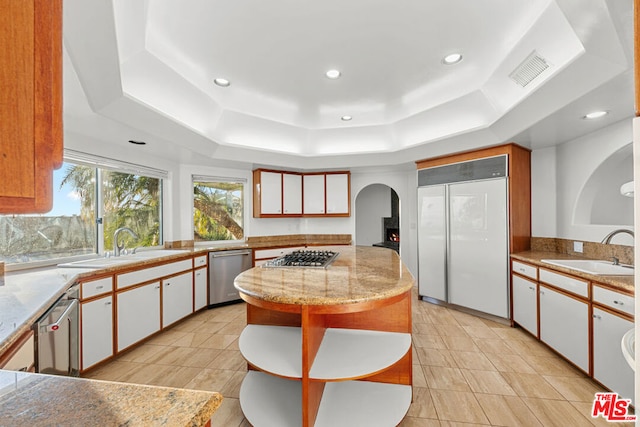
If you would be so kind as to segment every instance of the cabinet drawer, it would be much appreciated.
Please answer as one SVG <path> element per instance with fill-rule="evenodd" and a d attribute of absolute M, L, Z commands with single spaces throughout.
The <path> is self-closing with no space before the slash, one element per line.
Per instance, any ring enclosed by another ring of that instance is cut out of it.
<path fill-rule="evenodd" d="M 117 275 L 117 288 L 121 289 L 135 284 L 142 283 L 168 276 L 181 272 L 192 269 L 192 260 L 189 259 L 184 260 L 149 268 L 134 271 Z"/>
<path fill-rule="evenodd" d="M 622 312 L 626 313 L 630 315 L 634 315 L 634 297 L 614 291 L 596 286 L 593 286 L 592 293 L 593 291 L 592 297 L 593 301 Z"/>
<path fill-rule="evenodd" d="M 512 272 L 537 280 L 537 267 L 513 260 L 512 263 Z"/>
<path fill-rule="evenodd" d="M 541 268 L 539 271 L 540 276 L 539 281 L 549 284 L 566 291 L 583 297 L 588 297 L 588 281 L 575 278 L 574 277 L 557 273 Z"/>
<path fill-rule="evenodd" d="M 99 279 L 85 282 L 81 283 L 81 299 L 87 299 L 100 294 L 111 292 L 113 289 L 113 282 L 112 277 L 107 277 Z"/>
<path fill-rule="evenodd" d="M 202 267 L 207 265 L 207 256 L 205 255 L 203 256 L 198 256 L 194 258 L 194 268 Z"/>

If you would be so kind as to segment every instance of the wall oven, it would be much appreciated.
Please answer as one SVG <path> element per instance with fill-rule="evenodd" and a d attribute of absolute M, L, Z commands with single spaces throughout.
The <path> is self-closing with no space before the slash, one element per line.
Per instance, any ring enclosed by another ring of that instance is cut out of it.
<path fill-rule="evenodd" d="M 73 376 L 79 376 L 79 306 L 78 299 L 80 286 L 76 284 L 68 289 L 63 296 L 58 299 L 37 322 L 34 326 L 36 339 L 35 343 L 36 361 L 36 372 L 47 374 Z"/>

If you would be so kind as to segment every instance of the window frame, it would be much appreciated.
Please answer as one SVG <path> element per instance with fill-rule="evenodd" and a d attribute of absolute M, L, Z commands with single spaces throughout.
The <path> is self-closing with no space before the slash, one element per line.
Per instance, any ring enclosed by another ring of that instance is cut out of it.
<path fill-rule="evenodd" d="M 161 170 L 123 161 L 85 153 L 68 149 L 64 149 L 63 163 L 70 163 L 77 165 L 91 167 L 96 171 L 95 176 L 96 183 L 94 204 L 96 242 L 95 248 L 96 252 L 89 254 L 76 255 L 17 263 L 5 264 L 5 271 L 13 271 L 52 266 L 62 263 L 98 258 L 105 254 L 105 249 L 110 252 L 112 248 L 105 248 L 104 241 L 104 227 L 103 190 L 102 175 L 105 170 L 145 177 L 159 179 L 159 201 L 160 205 L 158 209 L 159 231 L 159 239 L 160 245 L 144 247 L 150 249 L 164 248 L 164 214 L 166 194 L 165 188 L 169 175 L 168 171 Z"/>

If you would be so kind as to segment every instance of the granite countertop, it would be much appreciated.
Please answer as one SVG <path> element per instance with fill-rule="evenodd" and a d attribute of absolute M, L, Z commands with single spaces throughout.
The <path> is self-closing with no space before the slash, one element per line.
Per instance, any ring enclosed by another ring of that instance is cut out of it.
<path fill-rule="evenodd" d="M 27 425 L 32 426 L 50 426 L 54 425 L 77 426 L 99 425 L 110 426 L 153 426 L 161 425 L 174 426 L 204 426 L 223 401 L 220 393 L 121 383 L 0 370 L 0 425 L 5 426 Z"/>
<path fill-rule="evenodd" d="M 265 301 L 283 304 L 306 305 L 333 305 L 348 304 L 383 299 L 401 294 L 411 289 L 415 282 L 414 277 L 402 262 L 396 252 L 387 248 L 356 246 L 324 246 L 317 249 L 337 251 L 339 255 L 328 268 L 271 267 L 259 266 L 241 273 L 235 280 L 235 287 L 243 294 Z"/>
<path fill-rule="evenodd" d="M 608 285 L 612 288 L 635 294 L 634 280 L 634 276 L 619 276 L 595 275 L 542 262 L 542 259 L 588 259 L 588 258 L 554 252 L 544 251 L 526 251 L 517 253 L 511 254 L 512 258 L 527 262 L 548 269 L 562 272 L 594 282 Z"/>
<path fill-rule="evenodd" d="M 224 242 L 216 244 L 194 246 L 192 241 L 186 242 L 190 247 L 173 246 L 163 255 L 161 250 L 152 250 L 153 257 L 145 258 L 135 258 L 125 254 L 122 259 L 130 257 L 131 262 L 99 268 L 59 268 L 55 266 L 14 271 L 5 274 L 4 286 L 0 286 L 0 354 L 7 350 L 13 343 L 35 323 L 54 302 L 64 294 L 68 288 L 81 279 L 101 274 L 114 273 L 126 268 L 138 267 L 176 260 L 200 254 L 206 254 L 213 251 L 222 251 L 247 248 L 252 249 L 260 248 L 326 244 L 345 245 L 351 244 L 351 234 L 337 234 L 319 235 L 312 234 L 308 235 L 285 235 L 248 237 L 246 242 Z M 144 248 L 138 254 L 144 254 Z"/>

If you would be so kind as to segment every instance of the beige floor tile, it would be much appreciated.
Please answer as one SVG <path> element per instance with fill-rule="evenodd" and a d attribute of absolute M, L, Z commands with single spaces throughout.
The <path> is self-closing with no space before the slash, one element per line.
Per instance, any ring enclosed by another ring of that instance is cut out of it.
<path fill-rule="evenodd" d="M 447 349 L 454 351 L 463 351 L 478 352 L 480 351 L 471 337 L 467 335 L 452 335 L 450 336 L 442 336 L 442 340 L 445 344 Z"/>
<path fill-rule="evenodd" d="M 483 322 L 482 318 L 476 316 L 469 313 L 461 312 L 463 311 L 450 310 L 449 312 L 456 320 L 462 327 L 469 326 L 476 327 L 482 327 L 486 325 Z"/>
<path fill-rule="evenodd" d="M 192 332 L 198 334 L 208 334 L 208 335 L 217 333 L 217 332 L 228 324 L 224 322 L 203 322 L 200 326 L 196 327 Z"/>
<path fill-rule="evenodd" d="M 421 365 L 419 364 L 414 364 L 412 367 L 413 387 L 427 387 L 427 382 Z M 414 360 L 414 363 L 418 361 Z"/>
<path fill-rule="evenodd" d="M 190 357 L 198 351 L 198 348 L 180 347 L 166 347 L 167 350 L 160 352 L 155 355 L 148 358 L 145 362 L 148 363 L 165 365 L 182 366 L 182 362 Z"/>
<path fill-rule="evenodd" d="M 505 426 L 532 427 L 543 426 L 520 397 L 488 394 L 476 394 L 476 397 L 485 414 L 488 418 L 492 425 Z"/>
<path fill-rule="evenodd" d="M 415 334 L 438 334 L 437 329 L 439 325 L 435 325 L 432 323 L 413 323 L 412 328 L 412 332 Z"/>
<path fill-rule="evenodd" d="M 429 389 L 421 387 L 414 387 L 413 390 L 413 402 L 412 402 L 407 415 L 412 417 L 437 419 L 437 415 L 431 396 Z"/>
<path fill-rule="evenodd" d="M 511 328 L 497 327 L 493 327 L 492 330 L 501 338 L 505 340 L 512 341 L 510 340 L 526 341 L 538 343 L 537 339 L 527 332 L 520 328 Z"/>
<path fill-rule="evenodd" d="M 118 381 L 137 384 L 154 384 L 155 379 L 164 375 L 168 375 L 171 371 L 176 369 L 175 367 L 168 365 L 143 364 L 138 369 L 120 377 Z"/>
<path fill-rule="evenodd" d="M 440 420 L 444 420 L 460 422 L 488 424 L 488 420 L 473 393 L 468 392 L 445 390 L 430 390 L 436 411 Z"/>
<path fill-rule="evenodd" d="M 236 335 L 218 335 L 214 334 L 198 345 L 199 349 L 200 348 L 226 349 L 232 342 L 239 337 Z"/>
<path fill-rule="evenodd" d="M 116 360 L 95 369 L 82 376 L 88 378 L 112 381 L 120 381 L 122 377 L 130 374 L 140 369 L 143 365 L 139 363 L 127 361 Z"/>
<path fill-rule="evenodd" d="M 633 427 L 635 424 L 632 422 L 611 422 L 607 421 L 604 417 L 600 416 L 593 418 L 592 413 L 593 402 L 570 402 L 578 411 L 582 415 L 590 422 L 594 425 L 600 427 Z M 630 411 L 630 415 L 634 411 Z"/>
<path fill-rule="evenodd" d="M 508 339 L 504 342 L 513 349 L 514 353 L 523 355 L 529 355 L 547 357 L 555 357 L 555 354 L 549 348 L 537 341 L 529 340 L 508 340 Z"/>
<path fill-rule="evenodd" d="M 474 341 L 479 350 L 485 353 L 511 354 L 514 354 L 513 349 L 506 344 L 504 340 L 498 338 L 494 339 L 490 338 L 479 338 L 473 337 Z"/>
<path fill-rule="evenodd" d="M 419 418 L 414 417 L 410 416 L 406 416 L 399 425 L 398 427 L 440 427 L 441 423 L 437 419 Z"/>
<path fill-rule="evenodd" d="M 183 388 L 219 392 L 234 375 L 236 373 L 233 371 L 217 369 L 203 369 L 187 383 Z M 223 398 L 226 398 L 223 393 Z"/>
<path fill-rule="evenodd" d="M 500 339 L 499 335 L 494 332 L 491 327 L 486 326 L 483 322 L 479 325 L 462 325 L 463 329 L 471 336 L 475 338 L 498 339 Z"/>
<path fill-rule="evenodd" d="M 529 397 L 547 399 L 562 399 L 562 395 L 557 391 L 541 376 L 537 374 L 531 374 L 511 372 L 501 372 L 507 382 L 520 397 Z"/>
<path fill-rule="evenodd" d="M 487 357 L 499 372 L 516 372 L 534 374 L 537 372 L 519 355 L 506 353 L 486 353 Z"/>
<path fill-rule="evenodd" d="M 433 330 L 442 336 L 468 336 L 467 332 L 465 331 L 463 327 L 457 324 L 434 324 Z"/>
<path fill-rule="evenodd" d="M 231 377 L 220 390 L 220 393 L 225 397 L 235 398 L 239 398 L 239 394 L 241 385 L 247 373 L 246 369 L 245 371 L 234 371 Z"/>
<path fill-rule="evenodd" d="M 566 400 L 592 403 L 596 392 L 602 392 L 606 391 L 602 387 L 598 387 L 593 381 L 585 377 L 581 378 L 569 377 L 563 377 L 544 375 L 543 376 Z"/>
<path fill-rule="evenodd" d="M 516 394 L 512 387 L 508 384 L 502 375 L 497 371 L 462 370 L 461 372 L 470 388 L 475 393 L 482 393 L 500 395 L 511 395 L 515 396 Z"/>
<path fill-rule="evenodd" d="M 155 336 L 148 341 L 149 344 L 158 345 L 170 345 L 174 342 L 183 337 L 187 333 L 178 330 L 170 329 L 159 334 Z"/>
<path fill-rule="evenodd" d="M 167 387 L 183 388 L 195 377 L 201 372 L 201 368 L 196 368 L 180 366 L 180 367 L 171 366 L 170 368 L 154 378 L 148 384 Z"/>
<path fill-rule="evenodd" d="M 457 351 L 452 351 L 451 354 L 456 364 L 456 366 L 462 369 L 479 370 L 483 370 L 487 371 L 496 370 L 496 368 L 484 354 L 479 352 Z"/>
<path fill-rule="evenodd" d="M 212 336 L 213 334 L 198 332 L 186 332 L 184 336 L 180 338 L 171 344 L 172 346 L 189 347 L 197 347 Z"/>
<path fill-rule="evenodd" d="M 224 398 L 220 406 L 211 419 L 211 427 L 236 427 L 245 426 L 246 419 L 245 421 L 238 399 L 230 398 Z"/>
<path fill-rule="evenodd" d="M 560 357 L 555 355 L 541 356 L 534 354 L 523 354 L 523 357 L 528 364 L 538 373 L 544 375 L 579 377 L 584 377 L 584 373 Z"/>
<path fill-rule="evenodd" d="M 457 367 L 456 363 L 452 356 L 452 354 L 449 350 L 439 349 L 418 348 L 414 348 L 415 351 L 418 357 L 417 358 L 422 366 L 436 366 L 453 367 Z"/>
<path fill-rule="evenodd" d="M 229 323 L 216 332 L 216 333 L 227 335 L 240 335 L 240 334 L 246 326 L 246 322 L 241 322 L 235 321 L 231 323 Z"/>
<path fill-rule="evenodd" d="M 118 355 L 118 359 L 122 361 L 129 361 L 141 363 L 145 363 L 151 358 L 157 355 L 162 352 L 166 352 L 170 351 L 170 347 L 166 346 L 162 346 L 146 343 L 138 347 L 134 348 L 119 356 Z"/>
<path fill-rule="evenodd" d="M 541 422 L 544 426 L 557 427 L 583 427 L 592 426 L 592 423 L 583 416 L 570 402 L 563 400 L 557 400 L 534 398 L 522 398 L 525 403 L 533 413 Z"/>
<path fill-rule="evenodd" d="M 471 391 L 471 390 L 465 378 L 460 369 L 454 368 L 435 366 L 425 366 L 423 370 L 429 389 L 457 390 L 455 391 Z"/>
<path fill-rule="evenodd" d="M 213 369 L 224 369 L 234 371 L 242 371 L 246 370 L 247 366 L 247 362 L 241 355 L 240 351 L 234 350 L 222 350 L 218 356 L 212 360 L 212 362 L 206 367 Z"/>
<path fill-rule="evenodd" d="M 436 333 L 431 333 L 421 334 L 415 333 L 412 337 L 413 343 L 415 346 L 420 347 L 434 349 L 446 349 L 447 347 L 444 342 L 440 335 Z"/>

